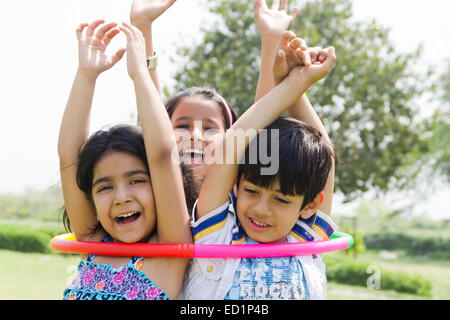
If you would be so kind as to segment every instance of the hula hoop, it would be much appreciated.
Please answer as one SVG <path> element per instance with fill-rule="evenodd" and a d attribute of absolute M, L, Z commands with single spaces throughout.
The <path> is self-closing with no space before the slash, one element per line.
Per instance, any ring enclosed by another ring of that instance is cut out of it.
<path fill-rule="evenodd" d="M 349 249 L 353 244 L 353 238 L 348 234 L 341 232 L 334 232 L 329 240 L 295 243 L 271 244 L 245 244 L 227 245 L 213 244 L 209 245 L 177 244 L 117 243 L 95 242 L 77 241 L 74 235 L 70 233 L 56 236 L 52 239 L 50 244 L 52 249 L 64 252 L 83 254 L 92 254 L 108 256 L 118 256 L 159 257 L 198 258 L 247 258 L 270 257 L 302 256 Z"/>

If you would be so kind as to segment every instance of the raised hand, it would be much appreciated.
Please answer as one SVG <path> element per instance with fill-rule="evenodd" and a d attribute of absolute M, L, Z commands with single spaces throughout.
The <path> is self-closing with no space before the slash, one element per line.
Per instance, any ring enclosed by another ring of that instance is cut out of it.
<path fill-rule="evenodd" d="M 278 47 L 273 68 L 274 79 L 277 84 L 281 82 L 284 78 L 288 76 L 289 72 L 296 67 L 300 67 L 302 66 L 309 67 L 312 65 L 318 66 L 324 63 L 330 55 L 334 56 L 334 48 L 332 53 L 329 49 L 323 49 L 319 47 L 308 48 L 304 40 L 296 37 L 294 33 L 290 31 L 287 31 L 282 34 Z"/>
<path fill-rule="evenodd" d="M 144 74 L 148 77 L 148 72 L 146 66 L 146 54 L 145 41 L 141 31 L 137 28 L 124 22 L 118 28 L 126 35 L 127 41 L 127 67 L 129 76 L 133 79 L 139 74 Z"/>
<path fill-rule="evenodd" d="M 314 58 L 313 62 L 308 66 L 298 66 L 293 68 L 289 73 L 288 77 L 300 79 L 305 82 L 308 87 L 323 78 L 331 72 L 334 66 L 336 59 L 335 50 L 333 46 L 328 48 L 324 49 L 317 48 L 309 49 L 309 56 Z"/>
<path fill-rule="evenodd" d="M 96 76 L 115 65 L 122 57 L 125 51 L 124 48 L 119 49 L 113 55 L 107 56 L 106 51 L 107 47 L 113 38 L 120 32 L 118 29 L 114 29 L 117 25 L 117 23 L 108 23 L 96 31 L 97 28 L 105 22 L 104 20 L 97 20 L 89 24 L 85 23 L 80 24 L 76 31 L 79 49 L 79 70 L 87 73 Z"/>
<path fill-rule="evenodd" d="M 155 20 L 171 6 L 177 0 L 134 0 L 131 7 L 130 16 L 130 20 L 133 25 L 138 26 L 151 23 Z"/>
<path fill-rule="evenodd" d="M 254 15 L 255 23 L 260 34 L 262 38 L 269 37 L 279 38 L 283 31 L 287 30 L 288 26 L 295 18 L 298 12 L 298 8 L 294 7 L 290 15 L 287 11 L 288 0 L 281 0 L 281 6 L 280 4 L 280 0 L 273 0 L 271 8 L 267 7 L 266 0 L 256 0 L 254 7 Z"/>

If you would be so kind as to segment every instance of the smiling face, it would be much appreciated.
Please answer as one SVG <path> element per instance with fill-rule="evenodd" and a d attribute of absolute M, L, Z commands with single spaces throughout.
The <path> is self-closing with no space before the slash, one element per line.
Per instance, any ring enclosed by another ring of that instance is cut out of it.
<path fill-rule="evenodd" d="M 281 194 L 279 182 L 274 182 L 273 186 L 269 189 L 261 187 L 252 183 L 242 178 L 239 183 L 237 194 L 237 216 L 246 234 L 252 239 L 258 242 L 265 243 L 280 243 L 285 242 L 287 236 L 299 218 L 301 213 L 300 209 L 303 201 L 303 196 L 293 196 Z"/>
<path fill-rule="evenodd" d="M 152 188 L 148 170 L 144 164 L 137 156 L 126 152 L 110 151 L 103 156 L 97 163 L 94 168 L 92 192 L 92 197 L 97 214 L 97 218 L 107 233 L 116 241 L 131 243 L 143 241 L 149 236 L 156 225 L 156 213 Z"/>
<path fill-rule="evenodd" d="M 217 102 L 207 99 L 201 96 L 190 96 L 182 99 L 177 105 L 171 117 L 171 122 L 177 137 L 177 141 L 181 159 L 189 168 L 193 169 L 194 174 L 198 176 L 205 176 L 208 165 L 212 164 L 214 157 L 214 150 L 221 142 L 225 133 L 225 128 L 223 116 L 220 108 Z"/>

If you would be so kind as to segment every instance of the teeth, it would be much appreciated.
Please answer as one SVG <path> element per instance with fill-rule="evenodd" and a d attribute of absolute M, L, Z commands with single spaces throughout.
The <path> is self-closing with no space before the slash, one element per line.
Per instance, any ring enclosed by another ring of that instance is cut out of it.
<path fill-rule="evenodd" d="M 192 154 L 196 155 L 203 156 L 203 151 L 196 149 L 187 149 L 183 151 L 183 155 L 185 156 L 188 155 L 190 156 Z"/>
<path fill-rule="evenodd" d="M 119 218 L 124 218 L 129 217 L 137 213 L 137 211 L 134 211 L 120 216 L 117 217 Z"/>
<path fill-rule="evenodd" d="M 261 223 L 256 221 L 252 218 L 250 218 L 253 223 L 258 226 L 263 227 L 268 227 L 271 225 L 263 224 Z"/>

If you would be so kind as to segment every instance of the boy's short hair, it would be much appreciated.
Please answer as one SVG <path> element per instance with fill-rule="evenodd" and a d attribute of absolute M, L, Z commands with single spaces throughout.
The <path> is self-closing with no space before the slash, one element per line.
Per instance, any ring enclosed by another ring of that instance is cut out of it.
<path fill-rule="evenodd" d="M 249 159 L 249 150 L 260 150 L 260 143 L 267 141 L 267 147 L 264 147 L 270 154 L 271 146 L 273 144 L 271 130 L 278 130 L 279 159 L 278 172 L 273 175 L 261 175 L 261 169 L 272 164 L 262 164 L 258 155 L 256 164 L 248 163 L 250 161 L 245 161 L 239 165 L 238 180 L 238 186 L 240 179 L 245 179 L 252 183 L 265 188 L 271 188 L 273 184 L 279 181 L 281 193 L 293 196 L 299 195 L 304 196 L 304 198 L 301 210 L 314 199 L 325 187 L 332 164 L 333 159 L 337 161 L 332 145 L 327 142 L 319 131 L 303 122 L 292 118 L 279 118 L 266 128 L 267 132 L 266 138 L 262 139 L 260 134 L 254 139 L 250 143 L 245 152 L 245 159 Z M 272 155 L 268 154 L 267 156 L 273 159 Z"/>

